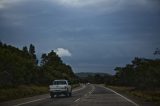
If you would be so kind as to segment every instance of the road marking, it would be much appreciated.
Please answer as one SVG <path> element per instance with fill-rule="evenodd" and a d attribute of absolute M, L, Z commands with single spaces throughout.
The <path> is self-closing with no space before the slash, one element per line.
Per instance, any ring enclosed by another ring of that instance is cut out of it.
<path fill-rule="evenodd" d="M 90 95 L 94 92 L 95 88 L 96 87 L 92 85 L 92 87 L 91 91 L 90 91 L 86 94 L 83 96 L 86 97 Z"/>
<path fill-rule="evenodd" d="M 39 101 L 46 99 L 47 98 L 41 98 L 43 99 L 38 99 L 31 101 L 26 102 L 15 105 L 12 106 L 19 106 L 31 103 Z"/>
<path fill-rule="evenodd" d="M 95 88 L 96 87 L 92 85 L 92 88 L 88 95 L 92 94 L 94 92 Z"/>
<path fill-rule="evenodd" d="M 102 87 L 112 92 L 113 92 L 121 97 L 125 99 L 129 102 L 135 105 L 135 106 L 139 106 L 139 105 L 126 97 L 120 94 L 113 90 L 109 88 L 107 88 L 103 86 L 100 87 Z"/>
<path fill-rule="evenodd" d="M 75 92 L 83 89 L 87 86 L 83 85 L 82 88 L 80 88 L 72 91 Z"/>
<path fill-rule="evenodd" d="M 43 100 L 49 98 L 47 97 L 45 98 L 43 98 L 30 101 L 18 104 L 12 106 L 19 106 L 31 103 Z M 75 92 L 83 89 L 87 86 L 83 85 L 82 88 L 72 91 Z M 79 99 L 80 99 L 80 98 L 79 97 Z"/>
<path fill-rule="evenodd" d="M 90 93 L 91 94 L 94 92 L 95 88 L 95 86 L 92 86 L 92 89 Z"/>
<path fill-rule="evenodd" d="M 92 85 L 92 87 L 91 91 L 90 91 L 86 94 L 83 96 L 85 97 L 89 96 L 92 92 L 93 94 L 93 92 L 95 88 L 96 87 Z M 81 98 L 79 98 L 74 101 L 74 102 L 78 102 Z"/>
<path fill-rule="evenodd" d="M 77 102 L 81 99 L 79 98 L 74 101 L 75 102 Z"/>

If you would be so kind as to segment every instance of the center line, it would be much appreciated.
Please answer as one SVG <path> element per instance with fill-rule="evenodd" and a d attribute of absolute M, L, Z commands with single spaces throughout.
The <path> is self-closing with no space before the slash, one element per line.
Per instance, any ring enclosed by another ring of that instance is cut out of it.
<path fill-rule="evenodd" d="M 73 102 L 77 102 L 81 99 L 79 97 L 78 99 Z"/>

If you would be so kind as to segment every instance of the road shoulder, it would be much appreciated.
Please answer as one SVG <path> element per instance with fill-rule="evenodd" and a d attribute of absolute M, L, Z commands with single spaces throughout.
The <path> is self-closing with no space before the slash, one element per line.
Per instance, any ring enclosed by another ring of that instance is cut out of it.
<path fill-rule="evenodd" d="M 30 97 L 22 98 L 8 101 L 2 102 L 1 101 L 0 106 L 21 106 L 21 105 L 30 103 L 39 101 L 44 100 L 50 98 L 50 97 L 49 93 L 46 94 L 38 95 Z M 76 92 L 85 88 L 86 86 L 82 84 L 80 86 L 73 89 L 73 92 Z"/>
<path fill-rule="evenodd" d="M 130 99 L 135 102 L 141 106 L 158 106 L 158 105 L 152 102 L 146 101 L 143 99 L 139 97 L 133 95 L 127 92 L 129 91 L 125 90 L 121 90 L 116 88 L 117 87 L 111 86 L 106 86 L 109 88 L 124 96 Z"/>

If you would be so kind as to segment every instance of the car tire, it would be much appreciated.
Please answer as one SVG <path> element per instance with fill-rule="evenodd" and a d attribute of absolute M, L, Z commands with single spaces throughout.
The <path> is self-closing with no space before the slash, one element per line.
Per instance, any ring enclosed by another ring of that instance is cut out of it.
<path fill-rule="evenodd" d="M 66 92 L 65 96 L 68 97 L 69 96 L 69 92 Z"/>
<path fill-rule="evenodd" d="M 54 98 L 54 94 L 52 93 L 50 93 L 51 98 Z"/>
<path fill-rule="evenodd" d="M 71 91 L 69 94 L 70 98 L 72 95 Z"/>

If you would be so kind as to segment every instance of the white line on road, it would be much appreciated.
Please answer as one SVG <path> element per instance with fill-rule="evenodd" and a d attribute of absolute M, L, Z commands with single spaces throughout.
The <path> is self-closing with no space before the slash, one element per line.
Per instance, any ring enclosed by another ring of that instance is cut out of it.
<path fill-rule="evenodd" d="M 86 97 L 90 95 L 94 92 L 95 88 L 96 87 L 92 85 L 92 87 L 91 91 L 90 91 L 86 94 L 83 96 Z"/>
<path fill-rule="evenodd" d="M 85 93 L 84 97 L 90 96 L 89 95 L 94 92 L 95 88 L 96 87 L 92 85 L 92 87 L 91 91 L 89 91 L 86 95 Z M 79 98 L 74 101 L 74 102 L 78 102 L 81 98 Z"/>
<path fill-rule="evenodd" d="M 87 86 L 83 85 L 82 88 L 76 89 L 72 91 L 75 92 L 83 89 Z"/>
<path fill-rule="evenodd" d="M 41 98 L 43 99 L 38 99 L 31 101 L 26 102 L 15 105 L 12 106 L 21 106 L 22 105 L 31 103 L 39 101 L 46 99 L 47 98 Z"/>
<path fill-rule="evenodd" d="M 74 101 L 75 102 L 77 102 L 81 99 L 79 98 Z"/>
<path fill-rule="evenodd" d="M 49 98 L 47 97 L 45 98 L 43 98 L 30 101 L 18 104 L 12 106 L 19 106 L 31 103 L 43 100 Z M 73 92 L 75 92 L 83 89 L 87 86 L 83 85 L 82 88 L 74 90 Z"/>
<path fill-rule="evenodd" d="M 112 92 L 113 92 L 118 95 L 125 99 L 129 102 L 135 105 L 135 106 L 139 106 L 139 105 L 131 100 L 120 94 L 113 90 L 109 88 L 107 88 L 103 86 L 102 87 L 104 88 Z"/>
<path fill-rule="evenodd" d="M 92 89 L 91 90 L 88 94 L 89 95 L 93 93 L 95 89 L 95 86 L 92 85 Z"/>
<path fill-rule="evenodd" d="M 94 92 L 95 88 L 95 86 L 92 86 L 92 89 L 90 93 L 91 94 Z"/>

